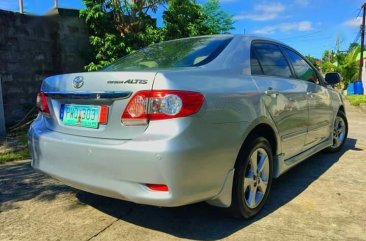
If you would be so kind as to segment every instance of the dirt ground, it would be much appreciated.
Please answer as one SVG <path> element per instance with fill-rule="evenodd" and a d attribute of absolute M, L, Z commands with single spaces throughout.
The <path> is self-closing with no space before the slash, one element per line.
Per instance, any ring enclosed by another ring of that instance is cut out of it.
<path fill-rule="evenodd" d="M 249 221 L 232 219 L 221 209 L 202 203 L 176 208 L 162 208 L 140 205 L 104 197 L 72 189 L 53 179 L 32 170 L 29 161 L 16 162 L 0 165 L 0 240 L 169 240 L 185 239 L 194 240 L 353 240 L 366 240 L 366 115 L 356 108 L 348 107 L 347 112 L 350 126 L 349 137 L 342 152 L 334 154 L 320 153 L 302 163 L 276 180 L 273 185 L 269 199 L 260 215 Z"/>

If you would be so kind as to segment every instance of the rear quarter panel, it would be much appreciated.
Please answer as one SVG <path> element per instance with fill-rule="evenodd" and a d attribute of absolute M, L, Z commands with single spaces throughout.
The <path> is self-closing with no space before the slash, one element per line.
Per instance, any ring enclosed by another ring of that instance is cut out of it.
<path fill-rule="evenodd" d="M 193 116 L 190 128 L 184 133 L 187 143 L 205 143 L 204 147 L 200 146 L 201 165 L 202 169 L 198 172 L 194 172 L 200 180 L 204 176 L 206 182 L 218 187 L 222 185 L 228 172 L 234 167 L 239 151 L 245 139 L 249 133 L 257 124 L 262 123 L 270 122 L 267 117 L 267 113 L 261 100 L 261 95 L 258 90 L 251 77 L 238 72 L 230 72 L 222 70 L 205 71 L 192 70 L 194 71 L 185 70 L 187 71 L 176 71 L 172 72 L 158 73 L 155 79 L 153 89 L 167 89 L 196 91 L 204 94 L 205 101 L 199 112 Z M 191 179 L 196 179 L 193 174 Z"/>

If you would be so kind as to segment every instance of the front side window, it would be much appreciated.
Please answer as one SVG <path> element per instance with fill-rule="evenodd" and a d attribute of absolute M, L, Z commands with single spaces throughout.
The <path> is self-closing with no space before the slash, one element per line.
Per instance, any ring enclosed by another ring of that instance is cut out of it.
<path fill-rule="evenodd" d="M 103 69 L 105 71 L 136 70 L 165 68 L 184 67 L 189 67 L 200 66 L 208 63 L 217 57 L 222 52 L 232 39 L 230 36 L 217 36 L 213 37 L 201 37 L 182 39 L 164 42 L 152 45 L 146 48 L 139 50 L 120 59 Z"/>
<path fill-rule="evenodd" d="M 303 80 L 308 81 L 319 84 L 319 80 L 315 70 L 306 62 L 307 61 L 295 52 L 289 49 L 285 48 L 284 49 L 294 69 L 297 78 Z"/>
<path fill-rule="evenodd" d="M 253 76 L 258 74 L 265 75 L 281 77 L 289 78 L 293 77 L 289 66 L 286 60 L 279 47 L 276 45 L 268 43 L 253 43 L 251 50 L 251 67 Z"/>

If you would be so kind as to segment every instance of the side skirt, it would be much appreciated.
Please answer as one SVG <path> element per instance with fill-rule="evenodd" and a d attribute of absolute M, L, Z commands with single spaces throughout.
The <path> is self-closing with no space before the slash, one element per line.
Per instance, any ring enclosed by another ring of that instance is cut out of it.
<path fill-rule="evenodd" d="M 313 147 L 297 155 L 286 160 L 276 160 L 278 161 L 278 165 L 277 170 L 275 170 L 274 176 L 275 178 L 281 175 L 286 172 L 293 167 L 315 154 L 332 145 L 332 140 L 333 139 L 329 138 L 324 141 Z"/>

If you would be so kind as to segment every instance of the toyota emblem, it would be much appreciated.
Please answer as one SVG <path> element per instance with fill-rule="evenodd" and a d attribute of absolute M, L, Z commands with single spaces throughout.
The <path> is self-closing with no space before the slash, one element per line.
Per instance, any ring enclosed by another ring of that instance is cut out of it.
<path fill-rule="evenodd" d="M 81 88 L 83 86 L 84 82 L 83 78 L 84 79 L 82 76 L 78 76 L 74 78 L 73 83 L 73 87 L 77 89 Z"/>

